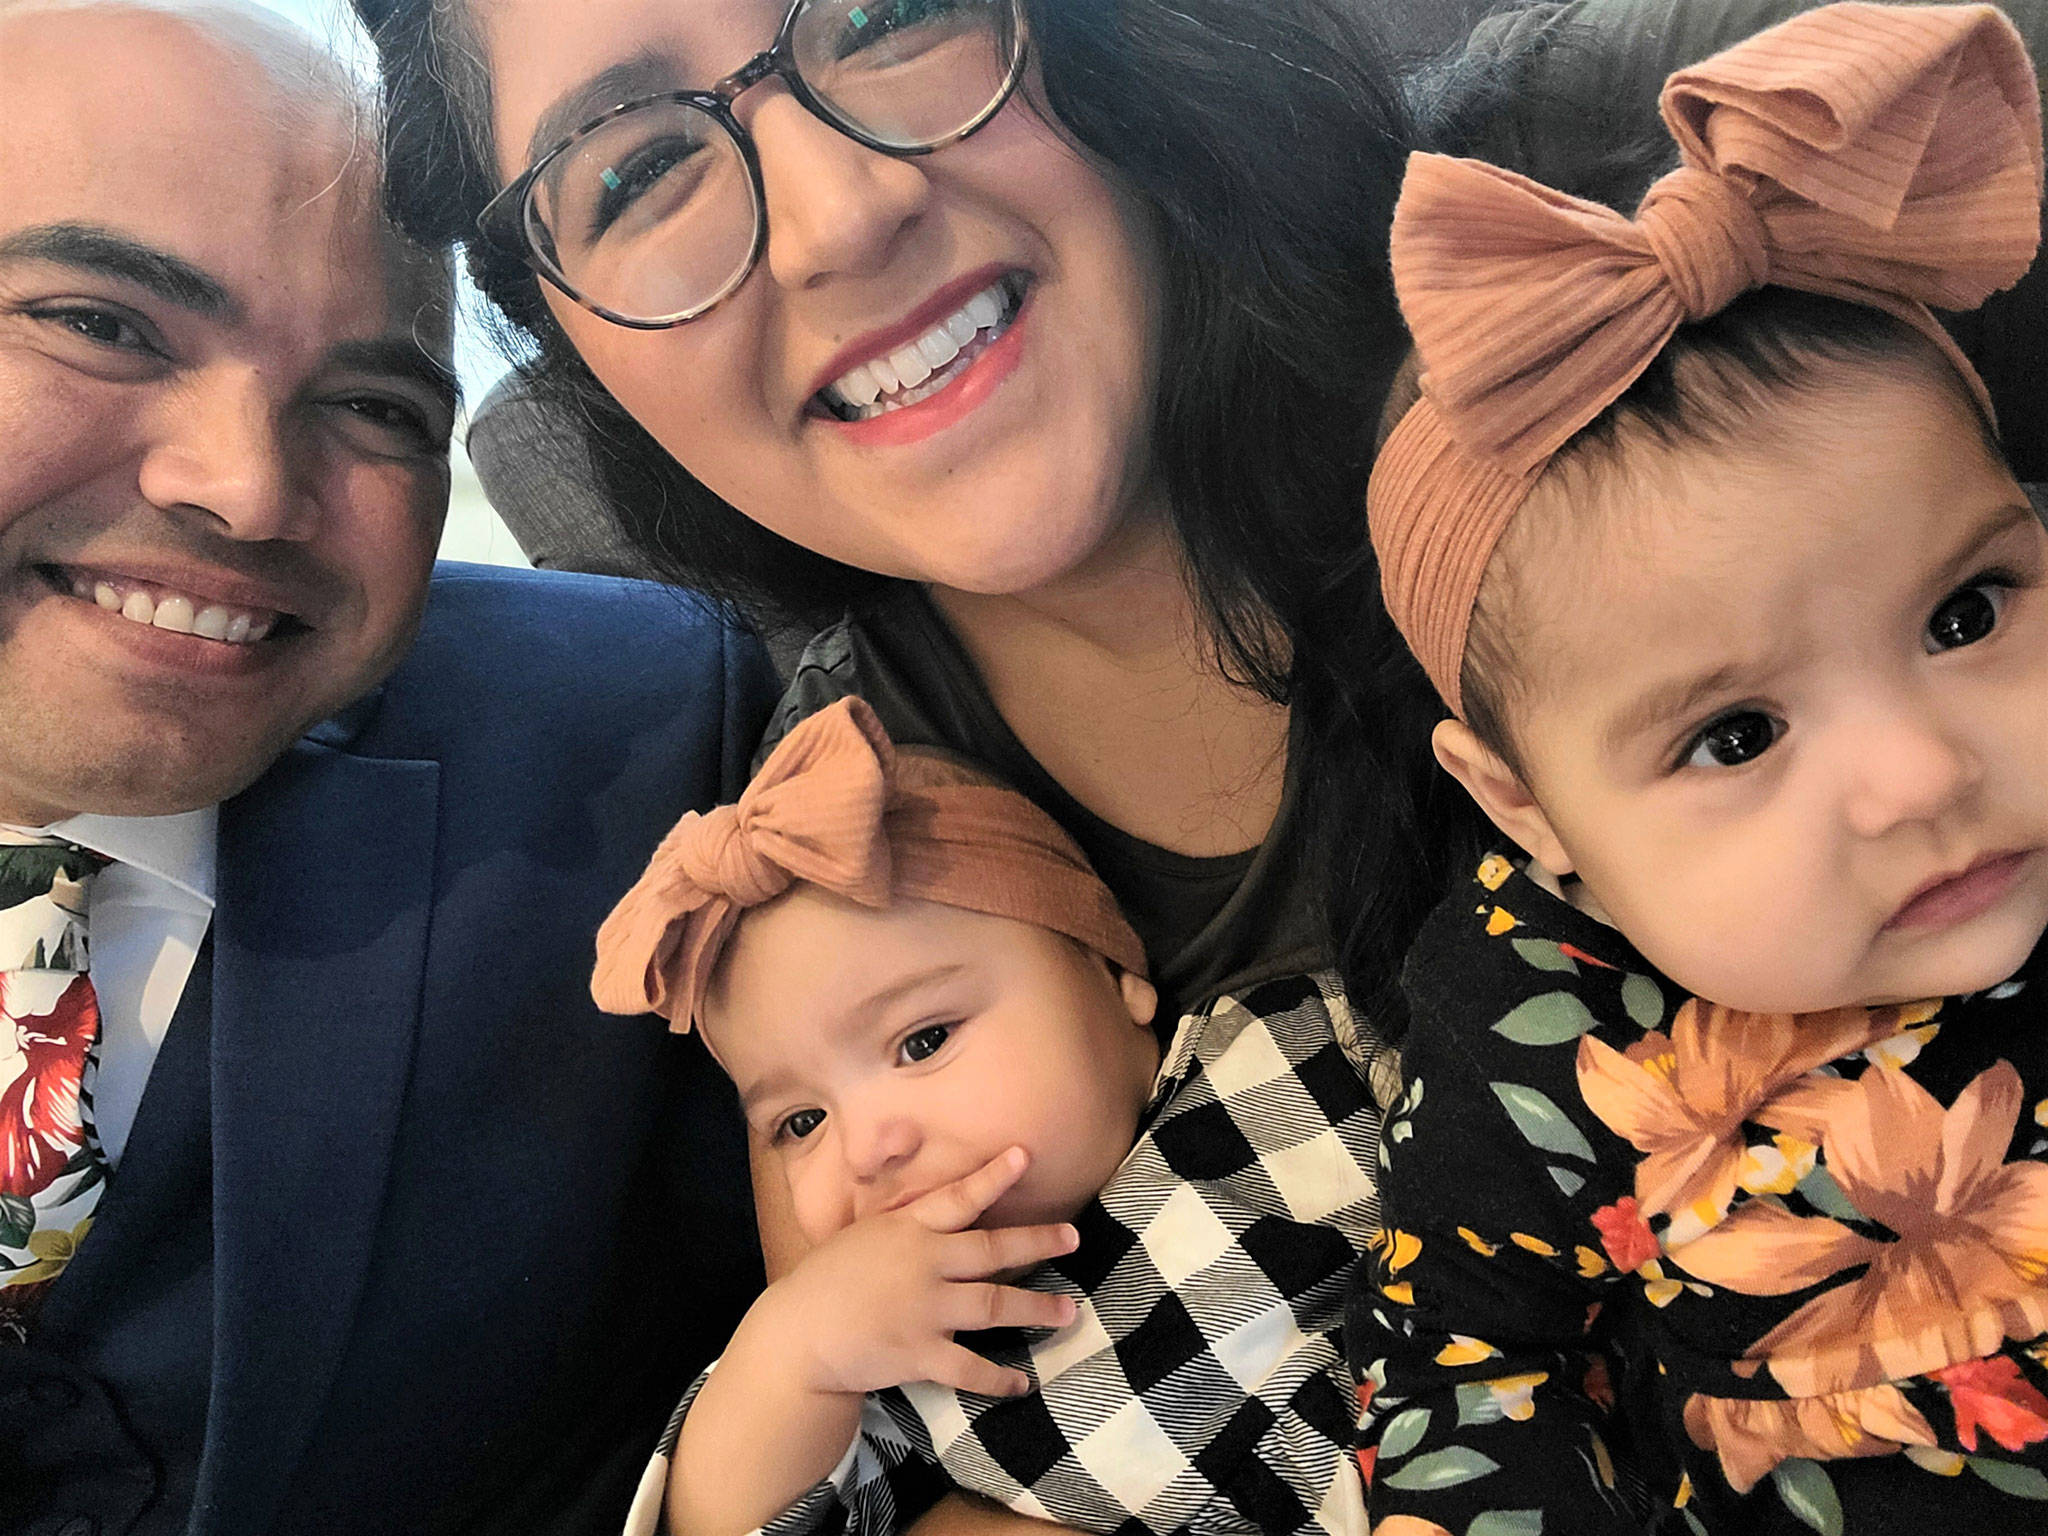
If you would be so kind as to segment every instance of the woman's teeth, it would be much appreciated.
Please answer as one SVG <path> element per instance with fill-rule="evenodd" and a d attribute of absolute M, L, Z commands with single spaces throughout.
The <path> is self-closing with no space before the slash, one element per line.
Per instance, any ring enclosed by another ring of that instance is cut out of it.
<path fill-rule="evenodd" d="M 176 593 L 151 591 L 140 587 L 124 587 L 105 580 L 74 575 L 72 579 L 73 595 L 93 601 L 102 609 L 136 623 L 168 631 L 193 635 L 232 645 L 252 644 L 267 637 L 280 616 L 269 612 L 239 610 Z"/>
<path fill-rule="evenodd" d="M 865 420 L 918 403 L 941 390 L 1006 329 L 1014 315 L 1013 297 L 1006 281 L 999 281 L 969 300 L 966 305 L 908 345 L 851 369 L 820 393 L 835 415 L 846 421 Z"/>

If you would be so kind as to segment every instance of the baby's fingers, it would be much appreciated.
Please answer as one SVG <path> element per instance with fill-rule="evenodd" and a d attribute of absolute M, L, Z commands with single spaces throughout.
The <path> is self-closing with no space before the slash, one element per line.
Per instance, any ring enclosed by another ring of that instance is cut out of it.
<path fill-rule="evenodd" d="M 1041 1226 L 969 1230 L 941 1237 L 941 1277 L 950 1280 L 973 1280 L 1009 1271 L 1023 1270 L 1075 1251 L 1079 1241 L 1077 1229 L 1067 1223 Z"/>
<path fill-rule="evenodd" d="M 1024 1372 L 999 1366 L 957 1344 L 946 1344 L 939 1347 L 930 1360 L 927 1380 L 958 1390 L 996 1398 L 1021 1396 L 1031 1389 L 1031 1380 Z"/>
<path fill-rule="evenodd" d="M 948 1286 L 933 1318 L 949 1331 L 970 1332 L 1000 1328 L 1062 1328 L 1074 1320 L 1078 1308 L 1072 1298 L 988 1282 Z"/>
<path fill-rule="evenodd" d="M 1011 1147 L 968 1175 L 929 1192 L 904 1208 L 930 1230 L 937 1232 L 958 1232 L 968 1227 L 1017 1182 L 1029 1165 L 1029 1155 L 1020 1147 Z"/>

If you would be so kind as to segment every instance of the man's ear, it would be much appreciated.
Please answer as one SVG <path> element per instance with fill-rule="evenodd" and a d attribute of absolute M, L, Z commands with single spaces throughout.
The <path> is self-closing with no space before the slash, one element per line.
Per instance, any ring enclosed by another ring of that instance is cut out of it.
<path fill-rule="evenodd" d="M 1463 722 L 1454 719 L 1442 721 L 1433 732 L 1432 747 L 1439 764 L 1463 786 L 1496 826 L 1556 878 L 1573 874 L 1573 861 L 1559 840 L 1549 820 L 1516 773 Z"/>
<path fill-rule="evenodd" d="M 1132 972 L 1119 970 L 1117 976 L 1121 996 L 1134 1024 L 1142 1028 L 1150 1025 L 1157 1012 L 1158 996 L 1156 988 L 1148 981 Z"/>

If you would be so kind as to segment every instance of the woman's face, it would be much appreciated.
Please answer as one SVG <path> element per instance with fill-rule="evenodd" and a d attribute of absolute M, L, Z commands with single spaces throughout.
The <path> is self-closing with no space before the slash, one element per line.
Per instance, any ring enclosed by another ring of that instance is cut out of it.
<path fill-rule="evenodd" d="M 1144 215 L 1019 98 L 969 139 L 918 159 L 896 159 L 862 147 L 812 115 L 773 79 L 742 95 L 735 112 L 756 141 L 766 190 L 768 245 L 751 278 L 713 311 L 669 331 L 639 332 L 613 325 L 546 288 L 562 327 L 608 389 L 698 480 L 753 519 L 813 551 L 862 569 L 976 593 L 1022 593 L 1086 571 L 1118 534 L 1149 510 L 1149 429 L 1158 353 L 1157 246 Z M 550 144 L 532 142 L 541 119 L 579 121 L 619 99 L 575 103 L 598 73 L 632 64 L 638 93 L 709 86 L 773 40 L 786 0 L 473 0 L 493 74 L 500 175 L 508 181 Z M 876 359 L 899 354 L 980 296 L 970 317 L 986 320 L 941 388 L 919 403 L 864 420 L 844 421 L 823 392 Z"/>

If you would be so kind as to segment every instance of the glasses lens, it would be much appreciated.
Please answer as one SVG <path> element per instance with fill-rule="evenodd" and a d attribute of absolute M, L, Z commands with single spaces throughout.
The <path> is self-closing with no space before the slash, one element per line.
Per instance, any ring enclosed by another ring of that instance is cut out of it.
<path fill-rule="evenodd" d="M 724 296 L 745 274 L 754 248 L 759 211 L 748 167 L 736 142 L 709 113 L 682 103 L 658 101 L 628 112 L 578 140 L 535 182 L 528 205 L 529 233 L 575 291 L 594 304 L 631 320 L 670 320 L 696 312 Z"/>
<path fill-rule="evenodd" d="M 819 103 L 867 139 L 893 148 L 922 149 L 957 138 L 983 121 L 1013 86 L 1021 60 L 1022 40 L 1014 0 L 816 0 L 800 13 L 792 37 L 797 69 Z"/>

